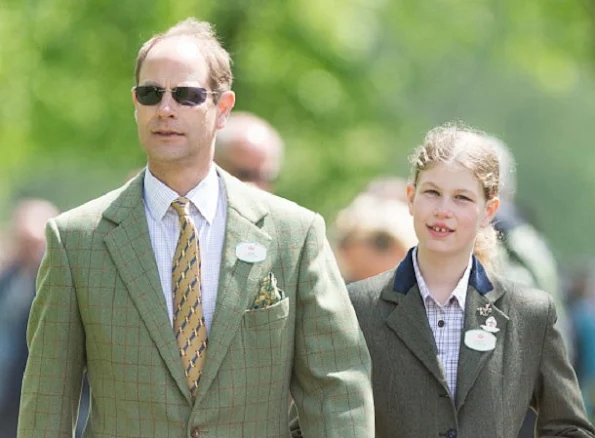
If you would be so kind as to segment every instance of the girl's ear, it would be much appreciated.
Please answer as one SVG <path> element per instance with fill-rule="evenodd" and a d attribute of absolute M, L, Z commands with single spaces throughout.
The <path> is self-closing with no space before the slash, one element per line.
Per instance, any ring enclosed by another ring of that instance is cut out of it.
<path fill-rule="evenodd" d="M 481 226 L 484 227 L 490 224 L 494 218 L 496 214 L 499 207 L 500 202 L 498 197 L 495 197 L 486 202 L 484 219 L 482 221 Z"/>
<path fill-rule="evenodd" d="M 408 204 L 410 214 L 413 215 L 413 204 L 415 196 L 415 187 L 411 184 L 407 184 L 406 189 L 407 202 Z"/>

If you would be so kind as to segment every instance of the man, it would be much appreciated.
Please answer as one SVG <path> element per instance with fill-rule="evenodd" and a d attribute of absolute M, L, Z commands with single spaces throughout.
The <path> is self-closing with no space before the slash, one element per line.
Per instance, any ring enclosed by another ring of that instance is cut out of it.
<path fill-rule="evenodd" d="M 215 151 L 215 162 L 223 169 L 242 181 L 253 184 L 262 189 L 271 192 L 273 191 L 273 185 L 280 172 L 284 146 L 281 138 L 277 131 L 266 121 L 250 113 L 244 112 L 238 112 L 230 115 L 225 126 L 217 135 Z"/>
<path fill-rule="evenodd" d="M 45 247 L 43 231 L 47 220 L 58 214 L 58 209 L 49 201 L 31 198 L 21 200 L 16 204 L 13 214 L 11 228 L 11 248 L 9 248 L 9 261 L 0 274 L 0 437 L 16 437 L 21 384 L 27 358 L 26 329 L 29 312 L 35 293 L 35 280 Z"/>
<path fill-rule="evenodd" d="M 46 233 L 48 248 L 42 264 L 28 331 L 30 355 L 24 380 L 19 428 L 20 436 L 72 436 L 83 370 L 87 369 L 92 401 L 86 437 L 288 437 L 289 431 L 287 417 L 290 390 L 298 407 L 305 437 L 373 437 L 374 433 L 369 355 L 324 233 L 322 218 L 292 203 L 243 184 L 213 164 L 214 133 L 223 127 L 234 104 L 229 55 L 219 44 L 209 24 L 190 19 L 147 41 L 139 51 L 133 99 L 140 141 L 147 155 L 147 169 L 121 188 L 50 221 Z"/>

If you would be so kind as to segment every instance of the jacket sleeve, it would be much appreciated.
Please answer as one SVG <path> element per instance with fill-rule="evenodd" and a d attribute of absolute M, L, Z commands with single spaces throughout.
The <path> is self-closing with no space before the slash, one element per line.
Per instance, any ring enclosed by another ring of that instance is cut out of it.
<path fill-rule="evenodd" d="M 301 432 L 305 438 L 358 438 L 374 436 L 374 412 L 371 382 L 371 360 L 353 308 L 349 299 L 346 288 L 325 235 L 324 220 L 316 214 L 307 234 L 299 263 L 299 281 L 296 303 L 296 321 L 294 362 L 291 391 L 298 409 Z"/>
<path fill-rule="evenodd" d="M 543 342 L 540 373 L 536 383 L 534 398 L 534 407 L 537 412 L 537 436 L 543 438 L 551 437 L 584 438 L 595 438 L 595 431 L 587 419 L 576 376 L 568 358 L 560 332 L 554 326 L 557 318 L 555 308 L 552 299 L 548 297 L 549 303 L 546 327 Z"/>
<path fill-rule="evenodd" d="M 29 355 L 23 381 L 19 419 L 18 438 L 41 437 L 53 438 L 60 437 L 72 438 L 76 422 L 84 367 L 84 331 L 80 316 L 68 258 L 55 221 L 50 219 L 46 228 L 47 249 L 38 274 L 37 283 L 37 293 L 31 309 L 27 334 Z"/>

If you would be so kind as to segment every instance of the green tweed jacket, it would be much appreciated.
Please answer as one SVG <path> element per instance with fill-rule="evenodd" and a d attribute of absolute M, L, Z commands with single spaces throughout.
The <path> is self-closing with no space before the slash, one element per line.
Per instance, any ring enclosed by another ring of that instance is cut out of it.
<path fill-rule="evenodd" d="M 481 327 L 486 321 L 486 315 L 477 309 L 490 309 L 489 317 L 494 316 L 498 329 L 495 349 L 488 351 L 476 351 L 461 343 L 458 367 L 456 396 L 452 398 L 437 355 L 437 349 L 417 284 L 410 252 L 397 269 L 347 286 L 372 357 L 377 438 L 516 438 L 528 408 L 537 410 L 536 437 L 594 438 L 595 432 L 586 417 L 575 374 L 570 365 L 559 332 L 554 327 L 556 314 L 551 297 L 546 293 L 502 280 L 490 279 L 478 260 L 474 259 L 467 293 L 463 332 Z"/>
<path fill-rule="evenodd" d="M 325 235 L 323 219 L 291 202 L 247 186 L 219 169 L 228 200 L 227 221 L 215 315 L 209 336 L 209 347 L 197 399 L 191 400 L 166 306 L 149 236 L 142 193 L 144 172 L 121 188 L 51 220 L 46 229 L 47 249 L 38 278 L 38 292 L 32 307 L 27 337 L 30 352 L 23 383 L 18 437 L 55 438 L 73 436 L 83 373 L 87 372 L 93 400 L 85 437 L 94 438 L 170 437 L 247 438 L 289 438 L 288 407 L 291 393 L 298 407 L 304 436 L 316 438 L 374 437 L 374 422 L 369 353 Z M 264 309 L 249 310 L 267 273 L 273 272 L 286 298 Z M 268 248 L 265 261 L 251 264 L 236 258 L 236 246 L 242 242 L 257 242 Z"/>

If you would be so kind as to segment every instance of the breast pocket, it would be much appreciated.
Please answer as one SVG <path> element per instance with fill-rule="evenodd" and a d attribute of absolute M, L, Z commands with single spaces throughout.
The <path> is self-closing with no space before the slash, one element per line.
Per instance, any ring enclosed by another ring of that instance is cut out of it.
<path fill-rule="evenodd" d="M 289 300 L 286 296 L 285 298 L 271 306 L 262 309 L 246 310 L 243 317 L 244 325 L 248 328 L 253 328 L 274 323 L 275 322 L 287 318 L 289 314 Z"/>
<path fill-rule="evenodd" d="M 268 398 L 279 399 L 271 396 L 271 391 L 279 391 L 278 397 L 287 385 L 287 380 L 291 371 L 293 346 L 292 337 L 293 331 L 290 326 L 290 299 L 286 297 L 277 303 L 266 308 L 254 310 L 246 310 L 243 317 L 242 332 L 243 353 L 247 364 L 246 375 L 249 402 L 267 402 Z"/>

